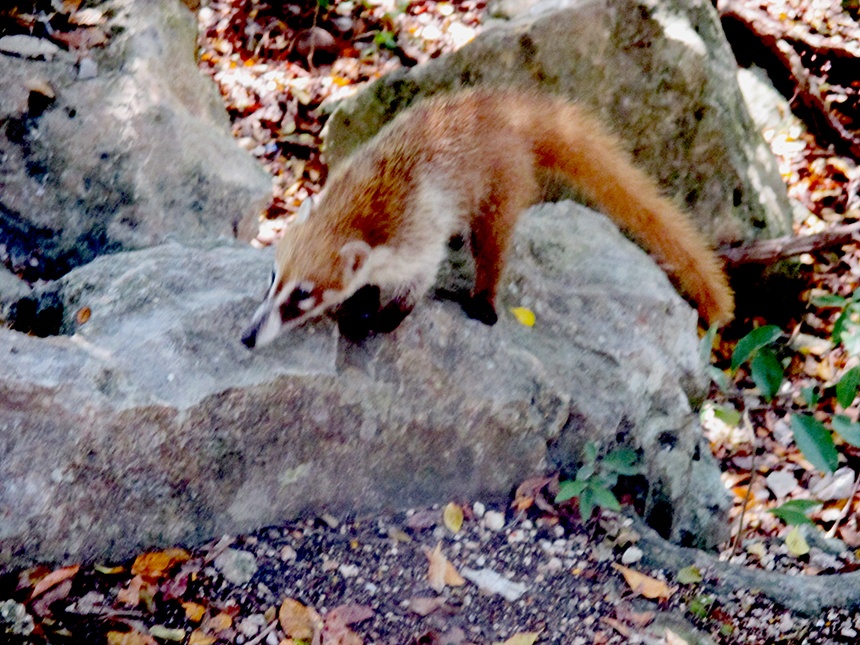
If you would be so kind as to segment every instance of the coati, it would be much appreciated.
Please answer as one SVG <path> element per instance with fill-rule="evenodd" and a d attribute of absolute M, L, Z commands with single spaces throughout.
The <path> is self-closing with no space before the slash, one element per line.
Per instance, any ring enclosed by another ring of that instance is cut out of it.
<path fill-rule="evenodd" d="M 277 245 L 274 273 L 268 293 L 241 339 L 249 349 L 270 342 L 278 333 L 343 304 L 370 331 L 392 331 L 433 284 L 450 239 L 459 235 L 470 241 L 476 273 L 474 288 L 462 304 L 467 315 L 491 326 L 498 320 L 494 301 L 516 221 L 524 209 L 539 200 L 539 170 L 554 171 L 582 193 L 656 258 L 708 323 L 725 323 L 733 317 L 733 296 L 720 263 L 686 215 L 660 194 L 653 180 L 631 164 L 619 141 L 576 105 L 547 94 L 506 89 L 474 89 L 427 99 L 405 110 L 334 170 L 318 199 L 304 201 L 297 219 Z M 382 306 L 379 293 L 391 293 L 390 300 Z"/>

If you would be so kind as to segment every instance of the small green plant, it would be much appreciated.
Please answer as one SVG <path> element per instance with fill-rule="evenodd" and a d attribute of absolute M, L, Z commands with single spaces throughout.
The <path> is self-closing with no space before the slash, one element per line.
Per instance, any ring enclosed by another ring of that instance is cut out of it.
<path fill-rule="evenodd" d="M 584 521 L 589 520 L 597 507 L 615 511 L 621 511 L 620 503 L 611 490 L 616 485 L 619 475 L 634 475 L 639 473 L 638 456 L 634 450 L 627 448 L 617 448 L 599 459 L 597 445 L 589 441 L 584 448 L 584 461 L 577 472 L 575 479 L 561 482 L 555 502 L 560 503 L 574 498 L 578 500 L 580 515 Z"/>
<path fill-rule="evenodd" d="M 755 329 L 741 339 L 736 346 L 731 359 L 731 375 L 735 375 L 740 367 L 747 364 L 753 381 L 767 402 L 771 402 L 777 395 L 784 379 L 784 368 L 777 355 L 775 344 L 785 335 L 777 326 L 767 325 Z M 831 473 L 838 467 L 838 454 L 832 432 L 824 422 L 812 414 L 806 412 L 791 415 L 790 424 L 797 447 L 807 460 L 820 471 Z M 853 338 L 852 334 L 857 334 L 857 348 L 860 349 L 860 322 L 855 321 L 860 315 L 860 298 L 845 299 L 835 296 L 817 298 L 815 302 L 822 305 L 843 307 L 843 311 L 834 327 L 833 340 L 841 342 Z M 849 407 L 856 399 L 860 385 L 860 367 L 853 367 L 844 373 L 834 388 L 837 401 L 843 408 Z M 847 443 L 860 448 L 860 423 L 854 423 L 846 415 L 834 415 L 829 420 L 831 428 Z M 806 387 L 801 393 L 808 407 L 813 408 L 818 404 L 821 394 L 818 388 Z M 702 342 L 712 342 L 706 337 Z M 722 387 L 721 381 L 714 379 Z"/>
<path fill-rule="evenodd" d="M 769 512 L 780 519 L 788 525 L 793 526 L 798 526 L 804 524 L 815 524 L 808 516 L 807 513 L 817 506 L 821 506 L 821 502 L 805 499 L 791 500 L 774 509 L 771 509 Z"/>

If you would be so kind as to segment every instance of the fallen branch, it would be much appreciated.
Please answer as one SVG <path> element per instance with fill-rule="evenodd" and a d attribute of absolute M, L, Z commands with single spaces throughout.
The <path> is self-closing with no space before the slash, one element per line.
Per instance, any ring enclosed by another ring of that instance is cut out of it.
<path fill-rule="evenodd" d="M 791 100 L 811 131 L 820 139 L 824 147 L 831 144 L 837 152 L 860 158 L 860 137 L 846 129 L 832 113 L 821 94 L 818 82 L 803 65 L 798 54 L 787 41 L 798 41 L 798 35 L 792 36 L 784 25 L 761 12 L 752 10 L 736 0 L 718 0 L 717 7 L 721 20 L 734 22 L 754 36 L 774 59 L 781 69 L 767 71 L 780 73 L 793 92 Z M 844 56 L 852 56 L 853 52 L 842 47 Z"/>
<path fill-rule="evenodd" d="M 841 246 L 860 240 L 857 236 L 860 231 L 860 221 L 851 224 L 839 226 L 809 236 L 789 236 L 765 240 L 756 241 L 742 246 L 717 250 L 718 254 L 724 261 L 728 269 L 749 264 L 771 264 L 783 259 L 819 250 Z"/>

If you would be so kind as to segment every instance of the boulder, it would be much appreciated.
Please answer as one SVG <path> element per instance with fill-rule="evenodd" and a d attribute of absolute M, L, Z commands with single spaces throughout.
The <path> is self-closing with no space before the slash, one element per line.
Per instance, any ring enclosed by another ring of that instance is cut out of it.
<path fill-rule="evenodd" d="M 56 277 L 103 254 L 151 246 L 172 237 L 190 243 L 222 237 L 251 237 L 256 231 L 256 219 L 271 197 L 271 178 L 232 138 L 226 112 L 215 85 L 201 74 L 194 59 L 197 35 L 195 17 L 176 0 L 111 0 L 98 6 L 108 20 L 100 29 L 107 43 L 76 55 L 60 50 L 38 58 L 22 57 L 30 48 L 17 47 L 18 54 L 0 52 L 0 143 L 3 173 L 0 179 L 0 255 L 6 255 L 5 263 L 31 280 Z"/>
<path fill-rule="evenodd" d="M 0 328 L 0 564 L 22 564 L 33 559 L 116 560 L 144 548 L 203 541 L 226 532 L 243 532 L 305 513 L 360 513 L 463 499 L 504 497 L 527 476 L 560 467 L 570 474 L 587 441 L 597 441 L 604 452 L 622 444 L 639 450 L 643 466 L 642 506 L 650 523 L 666 536 L 687 545 L 713 545 L 725 536 L 726 495 L 715 463 L 701 435 L 694 406 L 705 390 L 697 353 L 696 313 L 679 297 L 657 265 L 601 216 L 569 202 L 532 208 L 518 224 L 510 266 L 500 294 L 500 322 L 492 328 L 468 319 L 453 301 L 426 298 L 395 332 L 354 345 L 339 337 L 335 323 L 325 318 L 283 335 L 271 345 L 250 353 L 240 344 L 239 335 L 261 297 L 271 266 L 272 253 L 232 244 L 197 249 L 174 242 L 145 250 L 103 256 L 42 288 L 33 297 L 54 307 L 59 335 L 43 339 Z M 526 306 L 537 315 L 534 327 L 522 326 L 508 309 Z"/>
<path fill-rule="evenodd" d="M 517 2 L 513 19 L 495 23 L 458 51 L 412 68 L 395 71 L 338 105 L 327 124 L 326 157 L 334 165 L 418 97 L 478 84 L 538 88 L 565 96 L 589 108 L 627 143 L 637 162 L 656 179 L 677 202 L 687 206 L 704 232 L 718 245 L 791 232 L 791 209 L 773 156 L 748 114 L 736 77 L 737 66 L 711 3 L 704 0 L 568 0 L 561 2 Z"/>

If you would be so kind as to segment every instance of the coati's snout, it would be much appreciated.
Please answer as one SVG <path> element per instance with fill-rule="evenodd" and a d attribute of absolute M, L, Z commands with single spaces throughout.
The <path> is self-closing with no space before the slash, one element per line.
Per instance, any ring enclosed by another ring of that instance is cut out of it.
<path fill-rule="evenodd" d="M 277 279 L 277 275 L 273 275 L 272 284 L 264 300 L 255 313 L 250 324 L 243 332 L 241 338 L 242 343 L 250 349 L 270 343 L 282 330 L 291 328 L 300 324 L 323 308 L 321 291 L 312 283 L 308 281 L 283 282 Z"/>

